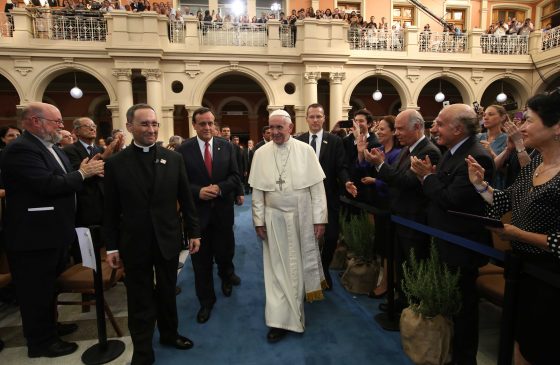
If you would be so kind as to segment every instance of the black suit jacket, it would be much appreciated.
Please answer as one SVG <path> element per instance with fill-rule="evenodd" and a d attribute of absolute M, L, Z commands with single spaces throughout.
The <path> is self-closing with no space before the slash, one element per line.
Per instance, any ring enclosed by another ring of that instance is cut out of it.
<path fill-rule="evenodd" d="M 204 164 L 203 157 L 198 142 L 197 137 L 192 137 L 183 143 L 177 150 L 183 157 L 185 167 L 191 183 L 190 187 L 193 199 L 199 214 L 201 228 L 204 230 L 208 225 L 211 219 L 215 224 L 231 228 L 234 221 L 234 210 L 233 206 L 235 197 L 241 184 L 240 178 L 237 165 L 236 154 L 231 143 L 221 138 L 213 138 L 212 157 L 212 177 L 209 176 Z M 199 198 L 200 189 L 211 184 L 218 185 L 221 191 L 221 195 L 214 199 L 210 200 L 203 200 Z"/>
<path fill-rule="evenodd" d="M 470 182 L 468 175 L 468 170 L 465 158 L 469 155 L 473 156 L 485 170 L 485 180 L 490 182 L 494 174 L 495 166 L 492 158 L 478 142 L 474 135 L 464 142 L 451 157 L 447 158 L 450 152 L 446 152 L 437 167 L 437 172 L 426 177 L 423 184 L 423 190 L 430 201 L 428 208 L 428 222 L 430 226 L 455 234 L 480 243 L 491 244 L 491 235 L 483 226 L 473 221 L 466 220 L 460 217 L 449 214 L 448 210 L 460 211 L 478 215 L 485 215 L 486 203 Z M 478 267 L 483 265 L 487 262 L 486 258 L 467 249 L 442 241 L 438 243 L 442 259 L 449 265 L 471 267 Z"/>
<path fill-rule="evenodd" d="M 0 165 L 3 182 L 6 190 L 6 207 L 4 227 L 6 236 L 6 250 L 18 251 L 38 250 L 63 247 L 72 244 L 76 238 L 75 227 L 75 193 L 81 189 L 83 185 L 82 175 L 77 171 L 73 171 L 69 161 L 66 156 L 58 147 L 54 147 L 67 172 L 65 172 L 52 154 L 39 139 L 25 131 L 22 136 L 8 145 L 3 151 Z"/>
<path fill-rule="evenodd" d="M 105 189 L 105 206 L 103 230 L 107 244 L 107 250 L 118 250 L 125 260 L 134 261 L 137 247 L 149 248 L 155 237 L 164 258 L 171 259 L 180 253 L 183 237 L 183 230 L 185 230 L 185 238 L 200 238 L 198 219 L 189 188 L 189 182 L 181 156 L 177 153 L 160 146 L 156 146 L 153 187 L 147 188 L 150 184 L 142 180 L 140 171 L 142 167 L 134 149 L 138 148 L 131 144 L 124 150 L 106 160 L 104 181 Z M 179 203 L 182 220 L 177 208 L 177 203 Z"/>
<path fill-rule="evenodd" d="M 83 188 L 77 195 L 76 227 L 88 227 L 91 225 L 98 225 L 102 224 L 103 212 L 103 199 L 104 195 L 103 188 L 103 177 L 95 176 L 84 181 Z M 72 166 L 73 170 L 78 170 L 82 161 L 89 156 L 89 153 L 79 140 L 73 144 L 67 146 L 63 149 L 67 156 Z M 94 155 L 103 152 L 99 146 L 94 146 Z"/>
<path fill-rule="evenodd" d="M 437 164 L 441 157 L 440 151 L 428 138 L 424 138 L 412 151 L 409 156 L 405 156 L 409 147 L 403 147 L 395 163 L 391 165 L 384 163 L 378 172 L 373 168 L 373 175 L 382 180 L 389 185 L 391 209 L 392 212 L 403 217 L 415 220 L 420 223 L 426 224 L 426 207 L 428 203 L 428 198 L 423 194 L 422 185 L 415 174 L 410 169 L 410 156 L 414 156 L 423 159 L 428 155 L 433 164 Z"/>
<path fill-rule="evenodd" d="M 350 180 L 347 169 L 345 157 L 345 153 L 342 141 L 338 136 L 323 131 L 323 135 L 319 155 L 319 161 L 326 177 L 324 180 L 325 191 L 327 198 L 327 204 L 329 207 L 338 207 L 340 202 L 339 195 L 344 188 L 344 184 Z M 309 131 L 297 137 L 298 140 L 309 143 Z"/>

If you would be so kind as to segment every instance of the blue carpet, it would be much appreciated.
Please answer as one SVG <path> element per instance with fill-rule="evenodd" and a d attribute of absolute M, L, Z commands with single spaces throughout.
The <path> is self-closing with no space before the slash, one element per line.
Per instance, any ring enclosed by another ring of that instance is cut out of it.
<path fill-rule="evenodd" d="M 179 333 L 191 338 L 195 345 L 192 350 L 182 351 L 161 347 L 157 341 L 158 335 L 154 336 L 154 347 L 158 364 L 265 364 L 319 364 L 323 365 L 334 364 L 412 364 L 403 352 L 398 333 L 384 331 L 372 318 L 379 312 L 377 306 L 381 301 L 362 296 L 354 296 L 344 290 L 340 284 L 337 273 L 333 271 L 334 290 L 326 293 L 326 300 L 305 304 L 306 330 L 304 334 L 289 333 L 286 338 L 276 344 L 269 344 L 266 340 L 267 329 L 264 319 L 264 290 L 261 243 L 257 240 L 252 224 L 250 195 L 244 205 L 235 209 L 235 224 L 236 252 L 234 260 L 237 274 L 242 278 L 241 286 L 234 287 L 232 296 L 226 299 L 221 292 L 219 279 L 215 273 L 215 288 L 217 299 L 210 320 L 204 324 L 197 324 L 196 316 L 199 306 L 194 290 L 194 280 L 191 262 L 189 258 L 178 278 L 178 285 L 183 289 L 177 300 L 179 319 Z"/>

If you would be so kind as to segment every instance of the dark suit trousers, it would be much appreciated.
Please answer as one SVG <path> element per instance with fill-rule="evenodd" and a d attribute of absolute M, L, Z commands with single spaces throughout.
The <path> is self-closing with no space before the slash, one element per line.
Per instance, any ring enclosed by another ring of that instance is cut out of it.
<path fill-rule="evenodd" d="M 24 334 L 29 349 L 38 350 L 45 348 L 57 340 L 56 321 L 56 278 L 64 269 L 67 263 L 68 248 L 65 246 L 60 248 L 28 251 L 8 251 L 7 255 L 16 291 L 17 300 L 20 306 Z"/>
<path fill-rule="evenodd" d="M 423 260 L 429 257 L 430 247 L 430 237 L 422 233 L 401 225 L 395 223 L 395 239 L 396 245 L 395 252 L 396 274 L 396 288 L 399 295 L 399 300 L 406 308 L 406 297 L 403 292 L 401 282 L 404 277 L 402 264 L 410 260 L 410 253 L 413 249 L 416 260 Z"/>
<path fill-rule="evenodd" d="M 321 259 L 324 272 L 327 277 L 329 268 L 333 258 L 336 249 L 339 236 L 340 229 L 339 222 L 339 206 L 334 207 L 330 206 L 328 208 L 328 224 L 326 225 L 324 237 L 324 242 L 321 254 Z"/>
<path fill-rule="evenodd" d="M 478 275 L 478 268 L 464 267 L 460 267 L 459 287 L 462 299 L 462 306 L 460 311 L 457 315 L 453 317 L 454 327 L 454 332 L 452 348 L 453 350 L 453 364 L 462 365 L 477 365 L 476 358 L 478 347 L 478 325 L 479 321 L 478 310 L 478 294 L 476 288 L 476 279 Z M 453 273 L 457 270 L 457 267 L 450 267 Z"/>
<path fill-rule="evenodd" d="M 128 324 L 134 348 L 132 360 L 132 365 L 152 364 L 155 359 L 152 344 L 152 340 L 156 319 L 161 338 L 168 339 L 176 339 L 178 323 L 175 290 L 177 279 L 178 256 L 168 260 L 163 257 L 154 238 L 151 245 L 151 255 L 144 255 L 134 258 L 134 262 L 128 265 L 123 257 L 126 275 L 125 282 L 127 291 L 128 311 Z M 154 283 L 154 268 L 155 270 L 155 286 Z"/>
<path fill-rule="evenodd" d="M 225 227 L 211 221 L 207 227 L 201 231 L 201 244 L 199 252 L 191 256 L 195 275 L 195 287 L 197 296 L 202 307 L 212 308 L 216 300 L 213 278 L 213 262 L 215 261 L 218 267 L 218 275 L 223 280 L 228 280 L 234 272 L 234 268 L 233 261 L 235 246 L 233 227 Z"/>

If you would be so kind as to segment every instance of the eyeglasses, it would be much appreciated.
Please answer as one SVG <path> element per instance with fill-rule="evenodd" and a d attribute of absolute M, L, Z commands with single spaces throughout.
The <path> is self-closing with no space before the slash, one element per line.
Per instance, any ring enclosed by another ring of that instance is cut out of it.
<path fill-rule="evenodd" d="M 64 125 L 64 122 L 60 119 L 49 119 L 44 117 L 38 116 L 33 116 L 36 118 L 44 120 L 55 123 L 55 124 L 59 124 Z"/>
<path fill-rule="evenodd" d="M 97 128 L 98 127 L 94 124 L 92 125 L 81 125 L 76 127 L 76 129 L 82 128 L 83 127 L 88 128 L 92 130 L 96 130 Z"/>

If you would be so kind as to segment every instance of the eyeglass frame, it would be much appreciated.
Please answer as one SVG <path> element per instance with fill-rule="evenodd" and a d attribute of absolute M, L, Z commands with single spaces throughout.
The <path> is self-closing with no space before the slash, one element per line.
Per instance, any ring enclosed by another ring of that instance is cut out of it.
<path fill-rule="evenodd" d="M 42 119 L 51 122 L 55 122 L 55 123 L 60 125 L 64 125 L 64 121 L 61 119 L 57 120 L 51 119 L 36 115 L 32 116 L 38 119 Z"/>
<path fill-rule="evenodd" d="M 96 130 L 98 128 L 97 125 L 93 124 L 94 125 L 80 125 L 75 128 L 76 129 L 83 128 L 81 127 L 86 127 L 92 130 Z"/>
<path fill-rule="evenodd" d="M 150 127 L 154 128 L 158 128 L 160 127 L 160 123 L 158 122 L 143 121 L 135 123 L 141 127 L 146 128 Z M 129 122 L 127 123 L 134 124 L 134 122 L 133 122 Z"/>

